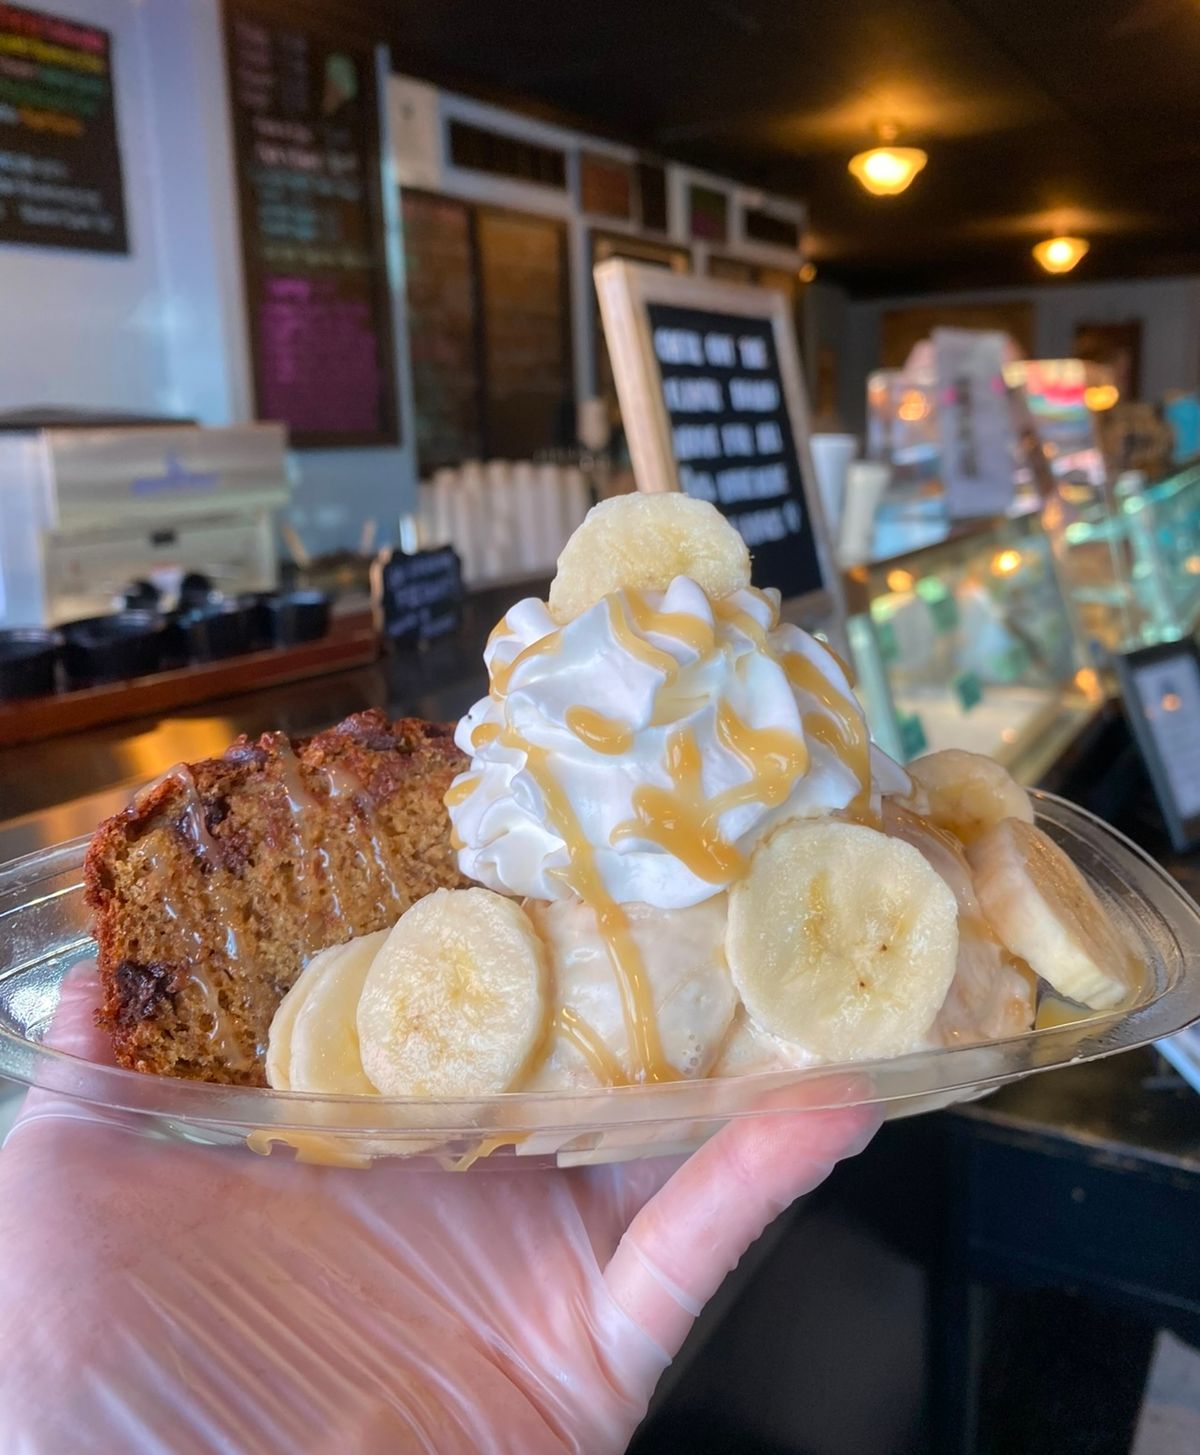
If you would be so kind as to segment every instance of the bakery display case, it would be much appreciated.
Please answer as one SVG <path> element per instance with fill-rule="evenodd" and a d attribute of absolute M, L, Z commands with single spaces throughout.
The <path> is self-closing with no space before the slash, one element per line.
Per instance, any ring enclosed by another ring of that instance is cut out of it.
<path fill-rule="evenodd" d="M 959 748 L 993 756 L 1026 781 L 1036 780 L 1090 720 L 1103 698 L 1097 675 L 1079 653 L 1070 612 L 1061 590 L 1051 541 L 1035 511 L 945 526 L 939 540 L 852 568 L 845 574 L 850 643 L 873 734 L 883 747 L 905 761 L 933 749 Z"/>
<path fill-rule="evenodd" d="M 1113 654 L 1183 637 L 1193 630 L 1200 615 L 1200 464 L 1191 464 L 1151 484 L 1141 471 L 1131 470 L 1118 475 L 1113 483 L 1091 484 L 1079 480 L 1059 481 L 1043 516 L 1084 657 L 1090 665 L 1105 666 Z"/>

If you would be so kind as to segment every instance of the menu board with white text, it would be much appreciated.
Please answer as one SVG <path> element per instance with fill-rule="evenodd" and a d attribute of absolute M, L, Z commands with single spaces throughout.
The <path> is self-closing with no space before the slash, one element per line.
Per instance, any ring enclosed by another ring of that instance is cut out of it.
<path fill-rule="evenodd" d="M 227 0 L 226 32 L 247 301 L 257 417 L 285 422 L 295 447 L 367 446 L 398 441 L 398 424 L 390 294 L 386 264 L 380 174 L 378 98 L 373 54 L 276 18 L 241 0 Z"/>
<path fill-rule="evenodd" d="M 110 253 L 128 253 L 122 173 L 118 144 L 112 66 L 112 43 L 108 31 L 23 7 L 0 3 L 0 242 Z"/>
<path fill-rule="evenodd" d="M 712 502 L 740 532 L 751 550 L 755 584 L 779 588 L 785 600 L 823 589 L 824 582 L 784 388 L 772 320 L 652 302 L 647 307 L 651 337 L 681 490 L 690 495 Z"/>

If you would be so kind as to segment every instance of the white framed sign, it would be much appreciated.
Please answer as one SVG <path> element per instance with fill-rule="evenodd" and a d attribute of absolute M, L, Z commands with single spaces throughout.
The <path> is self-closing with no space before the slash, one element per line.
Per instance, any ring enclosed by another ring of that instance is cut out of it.
<path fill-rule="evenodd" d="M 804 614 L 844 615 L 838 574 L 822 514 L 809 451 L 805 392 L 789 299 L 780 292 L 712 279 L 680 275 L 614 258 L 596 266 L 594 274 L 624 425 L 640 490 L 678 490 L 711 501 L 742 534 L 752 553 L 755 585 L 777 588 L 791 608 Z"/>

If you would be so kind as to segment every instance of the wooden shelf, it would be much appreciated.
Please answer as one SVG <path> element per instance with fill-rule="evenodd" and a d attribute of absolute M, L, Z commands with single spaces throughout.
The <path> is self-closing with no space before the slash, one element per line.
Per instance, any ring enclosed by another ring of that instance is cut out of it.
<path fill-rule="evenodd" d="M 213 662 L 192 665 L 147 676 L 43 696 L 0 703 L 0 747 L 41 740 L 137 717 L 160 714 L 213 700 L 367 664 L 375 659 L 381 649 L 370 611 L 333 617 L 329 633 L 316 641 L 247 653 Z"/>

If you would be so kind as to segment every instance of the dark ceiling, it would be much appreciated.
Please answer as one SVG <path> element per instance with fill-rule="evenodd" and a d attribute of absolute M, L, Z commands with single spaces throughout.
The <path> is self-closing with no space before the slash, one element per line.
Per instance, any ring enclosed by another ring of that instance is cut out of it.
<path fill-rule="evenodd" d="M 368 28 L 391 43 L 394 68 L 532 110 L 580 121 L 649 149 L 808 201 L 812 253 L 825 272 L 863 294 L 1035 281 L 1041 277 L 1028 248 L 1051 231 L 1079 231 L 1093 242 L 1076 279 L 1200 271 L 1200 3 L 1192 0 L 795 0 L 317 0 L 292 0 L 293 9 L 316 9 L 359 32 Z M 871 199 L 845 171 L 849 155 L 872 143 L 872 126 L 889 120 L 929 153 L 928 167 L 899 199 Z"/>

